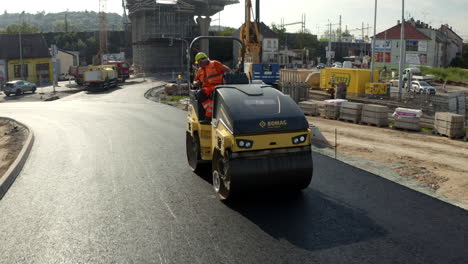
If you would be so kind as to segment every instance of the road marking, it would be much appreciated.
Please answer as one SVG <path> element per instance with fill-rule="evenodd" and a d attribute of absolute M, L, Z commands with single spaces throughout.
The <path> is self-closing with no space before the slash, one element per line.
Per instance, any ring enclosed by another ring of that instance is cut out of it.
<path fill-rule="evenodd" d="M 167 208 L 171 214 L 174 218 L 175 219 L 177 219 L 176 215 L 174 213 L 168 204 L 163 200 L 164 203 Z"/>

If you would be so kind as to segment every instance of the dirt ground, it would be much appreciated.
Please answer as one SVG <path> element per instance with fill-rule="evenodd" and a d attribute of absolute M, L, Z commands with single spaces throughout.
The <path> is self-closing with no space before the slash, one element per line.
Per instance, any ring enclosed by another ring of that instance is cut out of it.
<path fill-rule="evenodd" d="M 460 140 L 454 140 L 444 137 L 434 136 L 428 133 L 414 133 L 386 128 L 380 128 L 325 119 L 318 117 L 308 117 L 309 121 L 320 129 L 323 135 L 329 140 L 330 144 L 334 146 L 335 127 L 338 133 L 338 152 L 347 156 L 356 157 L 379 162 L 392 168 L 402 176 L 413 178 L 422 184 L 451 199 L 457 200 L 468 204 L 468 143 Z"/>
<path fill-rule="evenodd" d="M 28 133 L 26 129 L 8 121 L 0 121 L 0 179 L 14 161 L 20 152 L 27 138 L 27 133 Z"/>

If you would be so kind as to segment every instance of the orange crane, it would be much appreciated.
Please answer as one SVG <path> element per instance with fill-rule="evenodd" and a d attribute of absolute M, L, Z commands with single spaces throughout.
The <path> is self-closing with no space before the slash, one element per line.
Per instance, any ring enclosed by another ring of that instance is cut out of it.
<path fill-rule="evenodd" d="M 107 54 L 108 52 L 108 36 L 106 18 L 107 0 L 99 0 L 99 18 L 100 32 L 99 36 L 100 46 L 98 53 L 93 59 L 93 63 L 94 65 L 98 65 L 102 64 L 102 58 L 103 54 Z"/>
<path fill-rule="evenodd" d="M 245 0 L 245 23 L 241 26 L 240 33 L 240 37 L 241 41 L 245 44 L 246 51 L 245 56 L 245 62 L 256 63 L 261 63 L 261 47 L 262 47 L 259 29 L 259 1 L 261 0 L 256 0 L 256 9 L 257 15 L 255 18 L 253 14 L 252 4 L 251 0 Z M 254 21 L 250 21 L 253 16 L 255 19 Z"/>

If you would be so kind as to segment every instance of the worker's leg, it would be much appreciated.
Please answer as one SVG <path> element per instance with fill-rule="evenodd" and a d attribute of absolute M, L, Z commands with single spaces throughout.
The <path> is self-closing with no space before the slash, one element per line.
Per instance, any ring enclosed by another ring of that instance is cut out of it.
<path fill-rule="evenodd" d="M 205 110 L 202 104 L 202 103 L 208 99 L 208 97 L 204 89 L 202 89 L 197 92 L 198 114 L 198 118 L 201 120 L 205 119 Z"/>

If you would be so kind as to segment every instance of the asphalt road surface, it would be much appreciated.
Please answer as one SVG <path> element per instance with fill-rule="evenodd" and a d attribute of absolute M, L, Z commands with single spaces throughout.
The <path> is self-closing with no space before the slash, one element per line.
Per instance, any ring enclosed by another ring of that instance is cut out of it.
<path fill-rule="evenodd" d="M 0 115 L 14 118 L 29 125 L 35 132 L 36 140 L 29 158 L 19 177 L 0 202 L 0 263 L 413 263 L 468 263 L 468 212 L 318 154 L 314 156 L 315 172 L 312 185 L 299 196 L 255 195 L 228 205 L 217 200 L 212 189 L 208 172 L 197 175 L 192 173 L 185 161 L 185 112 L 144 99 L 143 94 L 157 83 L 131 84 L 110 92 L 94 94 L 79 93 L 58 101 L 25 103 L 0 103 Z"/>

